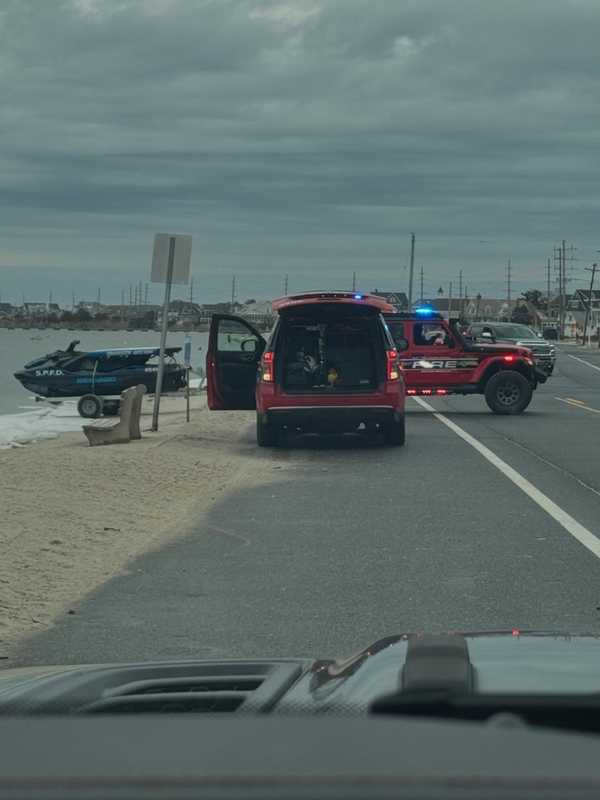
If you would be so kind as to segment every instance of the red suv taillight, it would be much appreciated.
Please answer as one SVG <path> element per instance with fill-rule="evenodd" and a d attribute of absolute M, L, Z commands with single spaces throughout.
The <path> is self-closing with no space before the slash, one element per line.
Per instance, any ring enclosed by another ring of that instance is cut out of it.
<path fill-rule="evenodd" d="M 400 377 L 400 369 L 398 361 L 398 353 L 396 349 L 386 351 L 387 359 L 387 381 L 397 381 Z"/>
<path fill-rule="evenodd" d="M 274 382 L 274 353 L 271 351 L 267 351 L 263 353 L 260 366 L 261 374 L 261 380 L 264 382 Z"/>

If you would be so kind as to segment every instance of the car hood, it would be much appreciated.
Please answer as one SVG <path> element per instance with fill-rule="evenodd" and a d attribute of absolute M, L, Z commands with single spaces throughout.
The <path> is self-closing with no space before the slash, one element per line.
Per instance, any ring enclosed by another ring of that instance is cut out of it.
<path fill-rule="evenodd" d="M 294 658 L 214 661 L 199 660 L 148 661 L 135 664 L 113 664 L 9 668 L 0 672 L 0 713 L 49 710 L 56 711 L 82 710 L 108 697 L 123 696 L 122 692 L 142 683 L 144 698 L 152 697 L 149 687 L 154 680 L 163 688 L 171 680 L 181 682 L 186 676 L 196 687 L 200 680 L 210 686 L 217 678 L 221 683 L 235 675 L 239 693 L 240 676 L 251 675 L 254 681 L 261 675 L 260 687 L 247 691 L 248 710 L 288 711 L 309 713 L 366 712 L 375 701 L 399 691 L 402 686 L 409 650 L 424 641 L 430 649 L 424 668 L 426 675 L 439 674 L 441 681 L 447 667 L 448 643 L 458 642 L 463 649 L 473 678 L 472 692 L 481 693 L 538 693 L 560 695 L 600 692 L 600 638 L 594 635 L 576 635 L 530 631 L 506 630 L 430 636 L 406 633 L 382 639 L 344 659 Z"/>
<path fill-rule="evenodd" d="M 496 343 L 492 344 L 478 342 L 474 343 L 466 342 L 465 349 L 471 352 L 475 352 L 492 355 L 510 353 L 521 356 L 527 355 L 530 351 L 530 347 L 518 346 L 512 343 Z"/>

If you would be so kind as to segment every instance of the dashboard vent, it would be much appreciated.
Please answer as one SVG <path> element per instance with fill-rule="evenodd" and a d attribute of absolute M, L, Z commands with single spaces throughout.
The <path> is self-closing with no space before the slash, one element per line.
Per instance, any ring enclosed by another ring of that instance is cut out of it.
<path fill-rule="evenodd" d="M 153 714 L 214 713 L 248 711 L 257 712 L 270 710 L 279 698 L 300 675 L 303 670 L 298 662 L 240 662 L 218 663 L 203 662 L 195 665 L 140 666 L 115 670 L 118 682 L 110 680 L 110 687 L 103 688 L 95 700 L 78 708 L 79 713 L 133 714 L 149 713 Z"/>

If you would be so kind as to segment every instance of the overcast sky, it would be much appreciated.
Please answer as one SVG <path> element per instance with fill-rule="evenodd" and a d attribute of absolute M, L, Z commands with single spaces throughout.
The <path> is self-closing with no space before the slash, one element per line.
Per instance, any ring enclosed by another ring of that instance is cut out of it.
<path fill-rule="evenodd" d="M 469 294 L 505 295 L 505 261 L 512 256 L 515 291 L 544 284 L 545 261 L 562 237 L 578 247 L 574 276 L 582 278 L 600 246 L 600 2 L 594 0 L 118 0 L 0 0 L 0 292 L 4 300 L 46 299 L 50 287 L 58 301 L 94 296 L 100 284 L 106 301 L 119 301 L 122 287 L 148 278 L 154 231 L 192 233 L 196 299 L 210 301 L 227 297 L 234 272 L 240 299 L 281 295 L 286 272 L 290 289 L 349 287 L 355 270 L 360 288 L 406 289 L 410 232 L 417 236 L 416 268 L 424 267 L 426 296 L 457 277 L 462 267 Z"/>

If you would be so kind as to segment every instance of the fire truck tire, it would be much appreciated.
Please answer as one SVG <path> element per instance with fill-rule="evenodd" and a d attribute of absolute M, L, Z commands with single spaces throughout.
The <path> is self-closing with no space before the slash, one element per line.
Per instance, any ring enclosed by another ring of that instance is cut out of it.
<path fill-rule="evenodd" d="M 512 370 L 500 370 L 491 377 L 486 384 L 484 393 L 487 404 L 494 413 L 503 415 L 520 414 L 526 409 L 531 401 L 533 390 L 529 381 L 519 372 Z"/>

